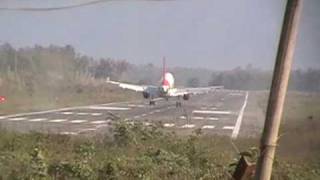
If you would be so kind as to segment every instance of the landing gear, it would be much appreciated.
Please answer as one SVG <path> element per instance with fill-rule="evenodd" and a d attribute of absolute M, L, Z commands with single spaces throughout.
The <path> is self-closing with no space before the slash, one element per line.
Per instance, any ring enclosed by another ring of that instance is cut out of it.
<path fill-rule="evenodd" d="M 177 107 L 182 107 L 182 103 L 179 101 L 176 102 L 176 107 L 179 108 Z"/>
<path fill-rule="evenodd" d="M 154 100 L 150 100 L 149 104 L 150 106 L 155 105 L 155 101 Z"/>
<path fill-rule="evenodd" d="M 180 96 L 178 96 L 178 99 L 176 103 L 176 107 L 179 108 L 177 107 L 182 107 L 182 104 L 180 100 Z"/>

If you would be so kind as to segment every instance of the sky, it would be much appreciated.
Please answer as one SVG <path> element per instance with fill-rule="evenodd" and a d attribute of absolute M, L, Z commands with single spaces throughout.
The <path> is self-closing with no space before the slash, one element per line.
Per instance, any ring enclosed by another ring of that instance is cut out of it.
<path fill-rule="evenodd" d="M 45 12 L 32 12 L 0 11 L 0 43 L 8 42 L 15 47 L 33 46 L 36 44 L 46 46 L 51 44 L 64 46 L 68 44 L 74 46 L 77 52 L 97 58 L 108 57 L 119 59 L 125 59 L 132 63 L 139 64 L 152 63 L 160 66 L 163 55 L 167 58 L 169 66 L 196 67 L 218 70 L 231 69 L 237 66 L 245 66 L 249 64 L 264 69 L 269 69 L 273 68 L 276 55 L 286 1 L 282 0 L 174 0 L 166 1 L 116 0 L 108 2 L 73 9 Z M 294 68 L 320 68 L 320 0 L 305 0 L 302 14 L 294 63 Z M 86 0 L 0 0 L 0 7 L 51 7 L 81 3 Z"/>

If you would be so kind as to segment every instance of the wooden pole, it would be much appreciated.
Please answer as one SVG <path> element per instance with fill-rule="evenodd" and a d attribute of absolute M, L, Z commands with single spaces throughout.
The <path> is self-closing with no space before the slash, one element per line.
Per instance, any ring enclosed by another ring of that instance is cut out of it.
<path fill-rule="evenodd" d="M 280 40 L 278 50 L 274 71 L 271 89 L 269 99 L 266 117 L 264 128 L 261 140 L 260 151 L 260 156 L 258 160 L 256 172 L 255 179 L 260 180 L 269 180 L 271 177 L 273 161 L 275 153 L 278 137 L 279 128 L 282 116 L 284 103 L 287 90 L 288 84 L 294 52 L 297 37 L 299 17 L 300 17 L 302 6 L 302 0 L 288 0 L 287 3 L 284 19 Z"/>

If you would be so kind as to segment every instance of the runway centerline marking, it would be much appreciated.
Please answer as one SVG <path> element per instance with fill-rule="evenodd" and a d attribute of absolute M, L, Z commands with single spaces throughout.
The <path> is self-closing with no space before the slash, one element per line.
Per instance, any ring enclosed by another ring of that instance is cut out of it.
<path fill-rule="evenodd" d="M 97 110 L 109 110 L 122 111 L 126 111 L 131 109 L 132 108 L 118 107 L 112 107 L 98 106 L 90 106 L 87 108 Z"/>
<path fill-rule="evenodd" d="M 234 130 L 235 127 L 233 126 L 224 126 L 223 129 L 228 130 Z"/>
<path fill-rule="evenodd" d="M 206 118 L 202 117 L 193 117 L 193 119 L 198 120 L 202 120 Z"/>
<path fill-rule="evenodd" d="M 81 113 L 77 113 L 77 115 L 88 115 L 90 113 L 79 112 Z"/>
<path fill-rule="evenodd" d="M 140 105 L 132 104 L 128 104 L 128 107 L 145 107 L 145 105 Z"/>
<path fill-rule="evenodd" d="M 109 121 L 102 120 L 99 120 L 90 122 L 92 124 L 103 124 L 108 122 Z"/>
<path fill-rule="evenodd" d="M 247 90 L 245 98 L 244 103 L 241 109 L 236 122 L 235 127 L 232 133 L 231 137 L 232 139 L 236 139 L 239 133 L 242 120 L 243 119 L 244 111 L 246 107 L 248 99 L 248 96 L 249 94 Z"/>
<path fill-rule="evenodd" d="M 91 113 L 92 116 L 101 116 L 103 114 L 101 113 Z"/>
<path fill-rule="evenodd" d="M 66 119 L 54 119 L 52 120 L 47 121 L 50 122 L 55 123 L 64 122 L 68 120 Z"/>
<path fill-rule="evenodd" d="M 59 134 L 66 135 L 78 135 L 78 132 L 62 132 Z"/>
<path fill-rule="evenodd" d="M 70 121 L 70 123 L 83 123 L 88 121 L 86 120 L 74 120 Z"/>
<path fill-rule="evenodd" d="M 201 129 L 214 129 L 216 127 L 212 125 L 205 125 L 201 127 L 203 128 Z"/>
<path fill-rule="evenodd" d="M 70 115 L 74 113 L 72 112 L 61 112 L 61 114 L 68 115 Z"/>
<path fill-rule="evenodd" d="M 194 110 L 193 113 L 202 114 L 217 114 L 228 115 L 233 113 L 230 111 L 216 111 L 202 110 Z"/>
<path fill-rule="evenodd" d="M 10 121 L 22 121 L 28 119 L 24 117 L 17 117 L 15 118 L 9 118 Z"/>
<path fill-rule="evenodd" d="M 207 119 L 213 121 L 218 121 L 219 119 L 220 118 L 211 117 Z"/>
<path fill-rule="evenodd" d="M 180 127 L 182 128 L 194 128 L 196 126 L 193 124 L 186 124 L 182 126 Z"/>
<path fill-rule="evenodd" d="M 37 118 L 33 119 L 30 119 L 29 122 L 38 122 L 47 120 L 47 118 Z"/>

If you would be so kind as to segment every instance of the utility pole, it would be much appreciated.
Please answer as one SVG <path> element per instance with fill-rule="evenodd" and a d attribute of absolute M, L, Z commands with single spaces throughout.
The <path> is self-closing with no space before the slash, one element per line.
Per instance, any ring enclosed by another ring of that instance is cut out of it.
<path fill-rule="evenodd" d="M 287 90 L 288 84 L 294 52 L 295 47 L 297 38 L 298 30 L 298 26 L 302 8 L 302 0 L 288 0 L 287 3 L 284 19 L 278 50 L 273 76 L 272 85 L 270 93 L 266 117 L 264 128 L 261 140 L 260 151 L 260 156 L 258 160 L 255 177 L 256 180 L 269 180 L 271 177 L 273 161 L 277 144 L 279 128 L 282 116 L 284 103 Z"/>

